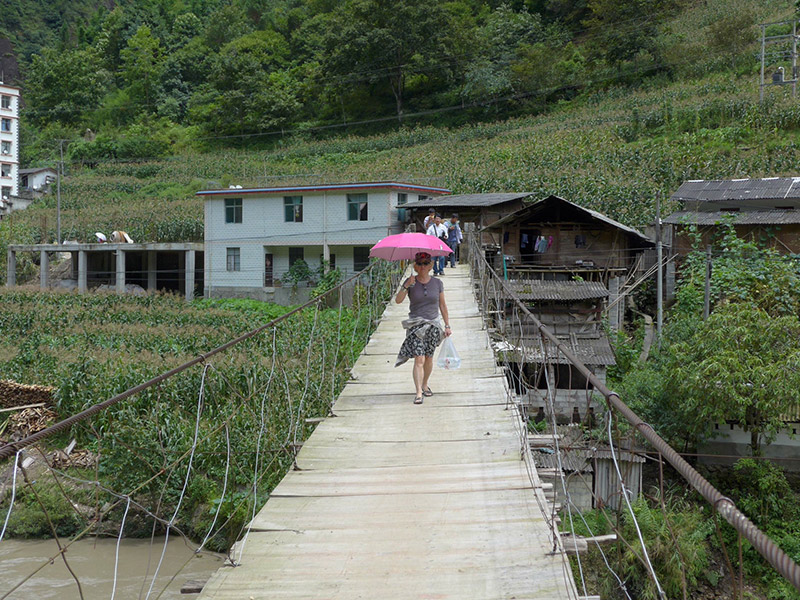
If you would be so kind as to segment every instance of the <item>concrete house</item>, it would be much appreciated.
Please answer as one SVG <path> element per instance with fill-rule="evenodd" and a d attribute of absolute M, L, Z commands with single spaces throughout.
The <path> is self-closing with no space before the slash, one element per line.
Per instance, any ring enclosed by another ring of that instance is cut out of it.
<path fill-rule="evenodd" d="M 425 197 L 450 193 L 447 189 L 397 182 L 361 182 L 349 183 L 265 188 L 206 190 L 197 192 L 205 201 L 205 297 L 243 297 L 282 302 L 282 295 L 275 292 L 283 287 L 286 273 L 297 260 L 303 259 L 312 270 L 319 269 L 324 260 L 348 276 L 367 267 L 369 248 L 385 236 L 404 231 L 406 219 L 397 206 Z"/>
<path fill-rule="evenodd" d="M 56 182 L 57 176 L 57 171 L 53 167 L 19 169 L 19 186 L 21 190 L 32 192 L 42 191 L 52 184 Z"/>
<path fill-rule="evenodd" d="M 7 210 L 7 201 L 18 194 L 19 144 L 19 111 L 20 89 L 0 83 L 0 215 Z"/>

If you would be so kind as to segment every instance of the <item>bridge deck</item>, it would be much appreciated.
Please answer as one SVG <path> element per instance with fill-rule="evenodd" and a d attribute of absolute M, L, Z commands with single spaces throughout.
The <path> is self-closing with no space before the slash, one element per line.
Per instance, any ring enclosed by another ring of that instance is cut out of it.
<path fill-rule="evenodd" d="M 410 362 L 396 369 L 392 366 L 404 335 L 400 322 L 407 315 L 407 305 L 390 304 L 380 324 L 353 370 L 357 379 L 346 386 L 334 406 L 335 417 L 320 424 L 297 456 L 300 470 L 288 473 L 253 522 L 239 568 L 222 567 L 205 586 L 202 599 L 316 598 L 559 599 L 577 596 L 566 559 L 560 554 L 553 555 L 549 528 L 539 507 L 546 501 L 535 471 L 531 474 L 520 457 L 519 420 L 514 410 L 505 410 L 504 379 L 495 366 L 471 290 L 466 266 L 448 270 L 444 282 L 455 342 L 464 363 L 460 370 L 447 372 L 436 367 L 430 384 L 435 394 L 421 406 L 413 405 Z"/>

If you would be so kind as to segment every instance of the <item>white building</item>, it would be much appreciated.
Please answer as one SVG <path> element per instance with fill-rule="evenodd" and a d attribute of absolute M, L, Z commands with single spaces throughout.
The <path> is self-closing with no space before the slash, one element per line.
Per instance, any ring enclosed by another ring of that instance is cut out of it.
<path fill-rule="evenodd" d="M 0 83 L 0 201 L 18 195 L 19 142 L 19 111 L 20 89 Z M 5 201 L 0 209 L 5 208 Z"/>
<path fill-rule="evenodd" d="M 406 218 L 405 211 L 396 207 L 404 203 L 449 193 L 446 189 L 405 183 L 389 182 L 369 182 L 249 189 L 206 190 L 197 193 L 205 200 L 205 269 L 204 293 L 206 297 L 247 297 L 266 300 L 276 300 L 275 288 L 285 287 L 282 279 L 295 261 L 302 259 L 313 269 L 318 269 L 324 259 L 347 275 L 361 270 L 367 265 L 369 248 L 385 236 L 404 231 Z"/>
<path fill-rule="evenodd" d="M 19 169 L 19 188 L 27 192 L 35 192 L 44 191 L 47 187 L 56 182 L 57 176 L 57 170 L 51 167 L 44 167 L 40 168 Z"/>

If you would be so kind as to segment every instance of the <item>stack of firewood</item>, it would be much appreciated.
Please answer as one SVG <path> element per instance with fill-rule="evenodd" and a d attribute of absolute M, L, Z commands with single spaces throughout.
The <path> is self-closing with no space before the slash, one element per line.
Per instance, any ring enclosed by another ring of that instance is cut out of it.
<path fill-rule="evenodd" d="M 46 406 L 51 406 L 53 402 L 53 394 L 55 390 L 53 387 L 37 385 L 26 385 L 7 380 L 0 380 L 0 408 L 10 408 L 35 404 L 43 404 Z"/>
<path fill-rule="evenodd" d="M 9 422 L 7 432 L 11 434 L 11 439 L 21 439 L 46 428 L 54 422 L 56 418 L 56 413 L 45 407 L 36 407 L 23 409 L 12 413 L 8 420 Z"/>

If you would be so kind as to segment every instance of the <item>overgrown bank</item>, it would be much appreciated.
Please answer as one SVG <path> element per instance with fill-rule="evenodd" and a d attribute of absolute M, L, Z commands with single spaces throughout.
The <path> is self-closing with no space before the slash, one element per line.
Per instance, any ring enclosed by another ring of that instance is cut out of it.
<path fill-rule="evenodd" d="M 53 534 L 40 507 L 43 502 L 60 535 L 73 535 L 130 492 L 134 503 L 125 535 L 148 535 L 175 514 L 175 525 L 197 541 L 209 535 L 208 548 L 226 551 L 293 461 L 295 444 L 303 441 L 315 427 L 305 419 L 328 416 L 330 406 L 349 375 L 349 369 L 366 342 L 390 292 L 386 269 L 375 267 L 379 273 L 357 285 L 353 308 L 331 309 L 318 304 L 293 315 L 276 326 L 197 367 L 121 403 L 46 443 L 44 450 L 65 447 L 72 438 L 98 458 L 96 468 L 61 468 L 53 475 L 34 469 L 39 500 L 27 486 L 21 486 L 9 520 L 8 534 L 26 537 Z M 1 292 L 0 328 L 5 334 L 0 342 L 0 378 L 55 386 L 55 410 L 62 419 L 150 378 L 287 312 L 285 307 L 245 301 L 198 301 L 188 304 L 174 296 L 129 297 L 9 291 Z M 101 519 L 100 531 L 118 531 L 125 500 Z M 8 489 L 0 501 L 0 512 L 8 509 L 11 493 Z M 185 477 L 191 459 L 191 477 Z"/>

